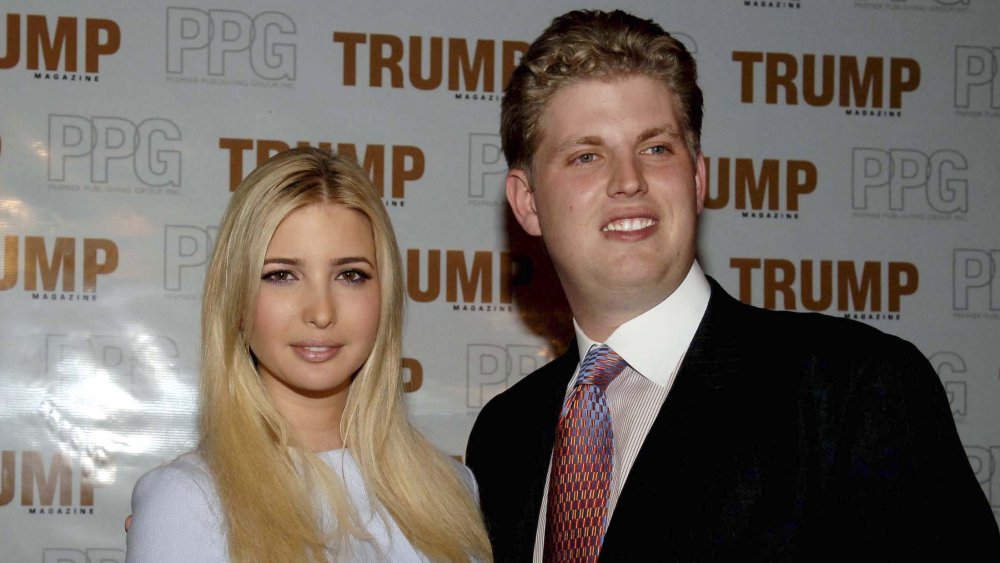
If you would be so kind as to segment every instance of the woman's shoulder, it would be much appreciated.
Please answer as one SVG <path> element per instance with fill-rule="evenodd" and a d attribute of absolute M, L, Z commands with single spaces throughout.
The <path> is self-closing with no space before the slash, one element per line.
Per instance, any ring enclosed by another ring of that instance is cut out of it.
<path fill-rule="evenodd" d="M 348 449 L 331 450 L 319 453 L 319 457 L 339 474 L 349 486 L 355 483 L 351 482 L 361 479 L 361 472 L 358 463 Z M 471 470 L 465 465 L 454 458 L 445 456 L 450 467 L 473 494 L 478 494 L 478 486 Z"/>
<path fill-rule="evenodd" d="M 132 524 L 127 535 L 128 550 L 127 557 L 128 562 L 161 561 L 226 561 L 226 548 L 219 502 L 212 478 L 205 463 L 197 453 L 187 453 L 168 463 L 150 470 L 137 481 L 132 494 Z"/>
<path fill-rule="evenodd" d="M 455 471 L 457 472 L 462 481 L 476 500 L 478 501 L 478 485 L 474 476 L 474 475 L 469 467 L 453 458 L 448 458 L 451 462 Z"/>
<path fill-rule="evenodd" d="M 133 493 L 133 503 L 137 496 L 141 498 L 161 496 L 178 500 L 192 495 L 203 496 L 212 499 L 216 496 L 213 480 L 204 461 L 197 452 L 188 452 L 168 463 L 159 466 L 147 472 L 137 481 Z"/>

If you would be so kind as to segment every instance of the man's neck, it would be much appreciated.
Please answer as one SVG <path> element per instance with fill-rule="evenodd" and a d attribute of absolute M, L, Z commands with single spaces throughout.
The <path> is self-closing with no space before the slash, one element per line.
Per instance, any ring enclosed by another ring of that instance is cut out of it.
<path fill-rule="evenodd" d="M 672 294 L 676 287 L 662 295 L 639 300 L 630 300 L 626 302 L 620 299 L 604 300 L 589 299 L 581 301 L 569 299 L 570 308 L 579 327 L 587 336 L 596 342 L 603 342 L 621 325 L 641 315 L 654 307 Z"/>
<path fill-rule="evenodd" d="M 631 292 L 625 291 L 610 292 L 606 291 L 596 295 L 585 295 L 580 292 L 574 292 L 566 288 L 567 298 L 576 323 L 586 336 L 597 342 L 603 342 L 623 324 L 645 313 L 670 297 L 690 274 L 693 263 L 676 282 L 654 292 L 638 291 Z"/>

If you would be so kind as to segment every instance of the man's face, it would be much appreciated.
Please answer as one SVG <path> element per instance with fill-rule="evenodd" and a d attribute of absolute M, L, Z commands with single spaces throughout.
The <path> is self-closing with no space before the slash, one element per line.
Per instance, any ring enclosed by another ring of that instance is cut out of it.
<path fill-rule="evenodd" d="M 636 309 L 636 315 L 661 302 L 683 281 L 695 256 L 697 216 L 701 212 L 706 182 L 702 155 L 693 158 L 685 143 L 674 96 L 664 84 L 642 75 L 609 80 L 586 79 L 564 86 L 553 96 L 542 113 L 540 136 L 531 171 L 511 169 L 507 182 L 508 199 L 521 225 L 531 235 L 542 236 L 578 321 L 588 307 Z"/>

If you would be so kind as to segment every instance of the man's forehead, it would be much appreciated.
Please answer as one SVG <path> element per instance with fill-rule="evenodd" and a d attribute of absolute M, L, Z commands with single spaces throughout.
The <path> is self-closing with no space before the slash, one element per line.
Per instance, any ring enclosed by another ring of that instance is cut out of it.
<path fill-rule="evenodd" d="M 560 146 L 567 144 L 596 144 L 601 137 L 600 128 L 608 128 L 608 122 L 596 123 L 583 114 L 584 109 L 580 103 L 586 104 L 589 96 L 580 92 L 587 90 L 592 90 L 591 86 L 613 86 L 627 82 L 631 78 L 647 78 L 656 85 L 662 87 L 662 111 L 654 110 L 648 114 L 648 119 L 639 125 L 635 123 L 634 114 L 631 125 L 621 121 L 620 126 L 642 126 L 634 135 L 638 138 L 646 138 L 658 135 L 665 135 L 671 137 L 680 137 L 682 133 L 681 119 L 677 97 L 670 88 L 661 82 L 643 75 L 622 76 L 616 79 L 592 78 L 575 80 L 562 86 L 550 96 L 539 115 L 537 148 L 547 141 L 556 143 Z M 552 130 L 552 122 L 556 117 L 560 117 L 558 139 L 551 138 Z M 630 89 L 622 89 L 616 94 L 627 97 L 632 94 Z M 566 96 L 586 96 L 583 100 L 567 100 Z M 620 110 L 628 113 L 628 104 L 623 104 Z M 620 108 L 611 108 L 605 115 L 618 111 Z M 617 126 L 620 122 L 614 122 L 612 126 Z M 608 108 L 594 107 L 599 110 Z"/>

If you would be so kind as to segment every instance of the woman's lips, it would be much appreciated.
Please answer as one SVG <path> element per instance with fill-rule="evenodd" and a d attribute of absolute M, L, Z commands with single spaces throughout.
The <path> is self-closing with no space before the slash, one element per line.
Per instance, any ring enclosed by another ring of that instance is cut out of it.
<path fill-rule="evenodd" d="M 299 357 L 309 362 L 322 362 L 330 360 L 338 354 L 342 346 L 327 344 L 293 344 L 291 347 Z"/>

